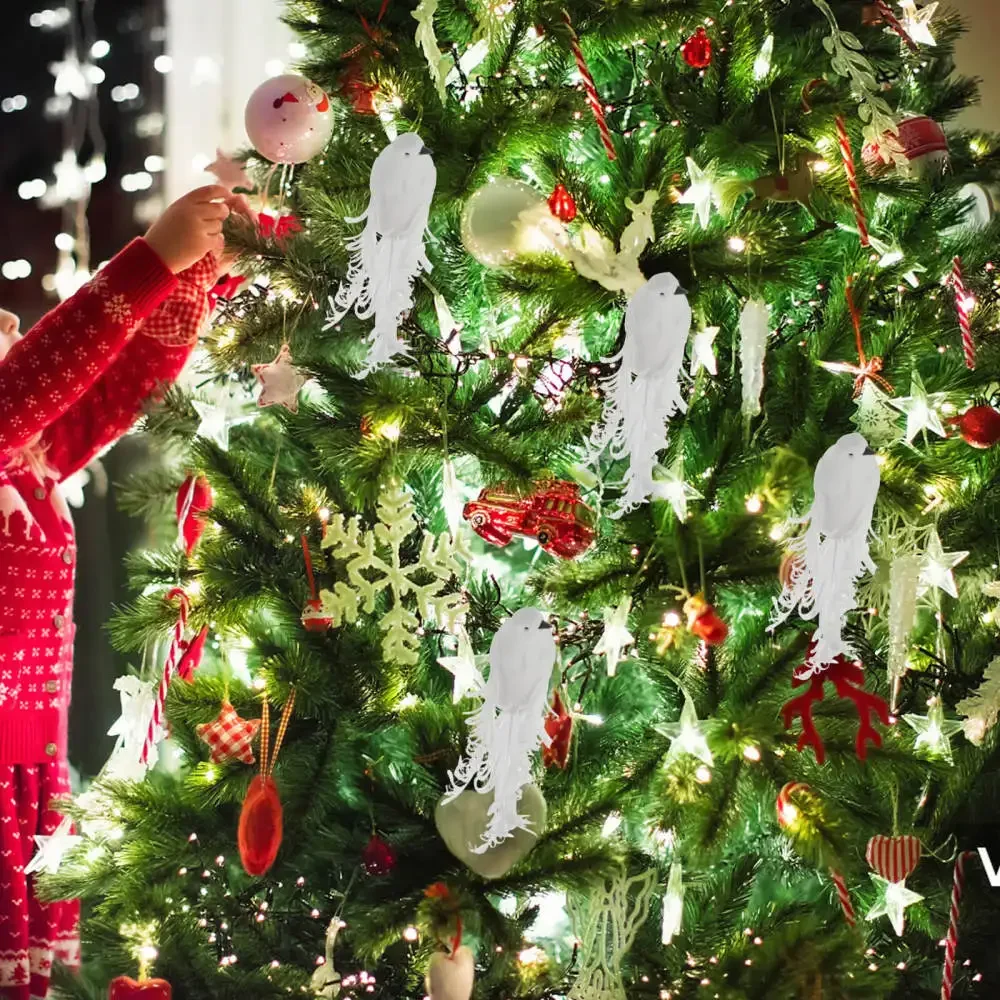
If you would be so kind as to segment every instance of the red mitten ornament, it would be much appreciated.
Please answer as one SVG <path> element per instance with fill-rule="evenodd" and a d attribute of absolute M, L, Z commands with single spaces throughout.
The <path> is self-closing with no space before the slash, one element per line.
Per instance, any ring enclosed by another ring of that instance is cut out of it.
<path fill-rule="evenodd" d="M 172 994 L 171 984 L 165 980 L 157 978 L 141 979 L 137 981 L 127 976 L 121 976 L 111 980 L 108 996 L 109 1000 L 171 1000 Z"/>
<path fill-rule="evenodd" d="M 728 634 L 728 626 L 719 616 L 712 605 L 708 604 L 701 595 L 695 595 L 685 602 L 684 611 L 687 616 L 689 631 L 710 646 L 719 645 L 725 640 Z"/>
<path fill-rule="evenodd" d="M 544 723 L 545 731 L 551 742 L 548 746 L 542 745 L 542 759 L 545 767 L 555 766 L 561 769 L 566 769 L 571 745 L 573 728 L 573 719 L 563 703 L 561 692 L 557 689 L 553 695 L 551 707 Z"/>
<path fill-rule="evenodd" d="M 273 769 L 285 735 L 295 701 L 295 689 L 292 688 L 282 713 L 273 753 L 269 753 L 270 729 L 269 703 L 265 694 L 262 706 L 260 754 L 261 758 L 261 774 L 253 779 L 242 806 L 238 830 L 238 846 L 242 864 L 248 874 L 256 877 L 265 874 L 273 865 L 281 846 L 283 834 L 283 809 L 273 775 Z"/>
<path fill-rule="evenodd" d="M 185 550 L 186 555 L 190 558 L 207 525 L 205 520 L 198 515 L 210 509 L 214 501 L 212 489 L 206 476 L 191 476 L 185 479 L 178 490 L 176 497 L 176 513 L 178 524 L 178 540 Z"/>
<path fill-rule="evenodd" d="M 189 683 L 193 681 L 195 673 L 201 662 L 204 646 L 207 638 L 209 627 L 205 625 L 194 639 L 188 643 L 177 665 L 177 673 L 180 678 Z"/>

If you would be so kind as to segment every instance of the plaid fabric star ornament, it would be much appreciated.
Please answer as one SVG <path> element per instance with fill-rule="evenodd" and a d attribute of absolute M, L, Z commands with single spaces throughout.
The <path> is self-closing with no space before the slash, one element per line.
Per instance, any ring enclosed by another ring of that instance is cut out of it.
<path fill-rule="evenodd" d="M 261 724 L 260 720 L 243 720 L 228 701 L 224 701 L 216 719 L 209 723 L 198 725 L 196 729 L 198 735 L 210 748 L 210 760 L 215 763 L 224 763 L 231 760 L 236 760 L 251 765 L 255 763 L 252 745 Z"/>

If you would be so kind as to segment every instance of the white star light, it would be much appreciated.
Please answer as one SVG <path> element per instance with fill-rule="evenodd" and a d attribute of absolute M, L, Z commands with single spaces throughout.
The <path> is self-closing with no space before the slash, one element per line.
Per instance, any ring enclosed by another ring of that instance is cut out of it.
<path fill-rule="evenodd" d="M 916 6 L 915 0 L 900 0 L 900 5 L 902 15 L 900 19 L 903 28 L 914 42 L 931 46 L 936 46 L 936 42 L 930 30 L 930 21 L 939 6 L 939 2 L 933 2 L 918 10 Z"/>
<path fill-rule="evenodd" d="M 253 365 L 251 370 L 263 387 L 256 404 L 261 408 L 279 404 L 294 414 L 298 410 L 298 394 L 302 387 L 308 380 L 297 367 L 292 364 L 290 348 L 286 342 L 280 349 L 273 362 Z"/>
<path fill-rule="evenodd" d="M 253 412 L 247 412 L 247 399 L 240 386 L 230 385 L 217 392 L 211 401 L 193 400 L 192 404 L 201 420 L 195 434 L 215 441 L 222 450 L 228 451 L 230 431 L 232 427 L 251 421 L 253 417 Z"/>
<path fill-rule="evenodd" d="M 606 656 L 608 676 L 614 676 L 618 665 L 625 657 L 625 650 L 634 643 L 634 637 L 628 630 L 628 618 L 631 608 L 631 596 L 625 595 L 615 609 L 605 608 L 604 613 L 604 630 L 594 650 L 594 654 Z"/>
<path fill-rule="evenodd" d="M 679 455 L 669 470 L 657 465 L 655 470 L 653 496 L 657 499 L 669 502 L 678 520 L 683 521 L 687 518 L 688 506 L 688 501 L 702 499 L 703 495 L 685 481 L 683 470 L 683 459 Z"/>
<path fill-rule="evenodd" d="M 691 340 L 691 358 L 690 373 L 693 378 L 700 369 L 704 368 L 714 377 L 717 373 L 717 364 L 713 346 L 714 341 L 721 328 L 718 327 L 708 327 L 697 332 Z"/>
<path fill-rule="evenodd" d="M 945 552 L 936 528 L 930 534 L 920 573 L 920 583 L 926 587 L 934 587 L 948 594 L 954 598 L 958 598 L 958 591 L 952 570 L 969 555 L 969 551 Z"/>
<path fill-rule="evenodd" d="M 437 663 L 454 675 L 453 703 L 458 704 L 466 695 L 477 692 L 482 684 L 482 675 L 467 632 L 464 626 L 459 626 L 456 631 L 458 645 L 455 655 L 438 657 Z"/>
<path fill-rule="evenodd" d="M 884 915 L 888 917 L 898 937 L 903 935 L 905 920 L 905 908 L 924 899 L 921 895 L 906 888 L 905 880 L 893 883 L 872 872 L 870 877 L 881 894 L 865 917 L 870 921 Z"/>
<path fill-rule="evenodd" d="M 41 872 L 56 874 L 65 855 L 80 843 L 81 837 L 71 833 L 72 821 L 71 817 L 64 817 L 52 835 L 34 835 L 37 851 L 24 870 L 25 875 Z"/>
<path fill-rule="evenodd" d="M 891 404 L 906 415 L 907 420 L 905 438 L 908 445 L 919 432 L 929 430 L 942 437 L 947 436 L 939 414 L 934 408 L 946 399 L 944 393 L 928 393 L 919 375 L 914 372 L 911 378 L 910 396 L 891 400 Z"/>
<path fill-rule="evenodd" d="M 702 732 L 693 701 L 685 693 L 685 702 L 677 723 L 666 723 L 655 726 L 656 730 L 672 740 L 666 760 L 668 762 L 683 753 L 688 753 L 710 766 L 713 762 L 713 757 L 705 736 Z"/>
<path fill-rule="evenodd" d="M 908 714 L 903 716 L 904 721 L 917 733 L 914 745 L 915 750 L 924 749 L 927 756 L 946 760 L 950 764 L 954 763 L 950 737 L 962 730 L 962 722 L 945 718 L 943 704 L 939 698 L 933 698 L 930 703 L 927 716 Z"/>
<path fill-rule="evenodd" d="M 79 100 L 86 100 L 90 95 L 92 86 L 88 72 L 90 66 L 79 62 L 75 53 L 67 52 L 65 60 L 50 63 L 48 69 L 55 76 L 54 91 L 57 96 L 71 96 Z"/>
<path fill-rule="evenodd" d="M 711 175 L 711 167 L 702 170 L 691 157 L 686 157 L 686 163 L 691 185 L 681 196 L 679 200 L 679 204 L 689 204 L 694 206 L 694 212 L 699 220 L 701 228 L 707 228 L 711 213 L 713 201 L 717 201 L 714 189 L 714 181 Z"/>

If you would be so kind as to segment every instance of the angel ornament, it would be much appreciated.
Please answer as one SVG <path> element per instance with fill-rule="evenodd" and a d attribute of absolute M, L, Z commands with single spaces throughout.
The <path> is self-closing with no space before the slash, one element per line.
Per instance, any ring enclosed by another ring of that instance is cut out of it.
<path fill-rule="evenodd" d="M 654 276 L 633 294 L 626 309 L 624 322 L 625 338 L 622 349 L 606 361 L 620 364 L 616 373 L 603 381 L 605 404 L 601 422 L 593 433 L 590 443 L 592 462 L 609 446 L 613 458 L 628 458 L 629 467 L 617 517 L 644 503 L 656 489 L 653 474 L 657 464 L 657 454 L 667 446 L 666 421 L 677 412 L 687 410 L 681 394 L 680 378 L 692 317 L 691 308 L 674 275 L 663 273 Z"/>
<path fill-rule="evenodd" d="M 529 820 L 518 811 L 522 790 L 531 780 L 532 756 L 543 742 L 549 743 L 544 724 L 548 709 L 549 684 L 556 657 L 556 645 L 551 626 L 539 610 L 523 607 L 504 622 L 494 636 L 489 652 L 490 675 L 480 688 L 481 706 L 469 715 L 470 732 L 465 754 L 449 777 L 450 785 L 443 801 L 452 801 L 472 783 L 476 792 L 494 792 L 481 844 L 470 847 L 475 854 L 483 853 L 512 836 L 517 829 L 530 830 Z"/>
<path fill-rule="evenodd" d="M 856 582 L 863 574 L 876 569 L 869 553 L 869 539 L 874 508 L 880 484 L 880 470 L 875 454 L 861 434 L 853 433 L 842 437 L 823 454 L 815 469 L 813 505 L 803 521 L 808 521 L 808 529 L 792 548 L 797 560 L 785 587 L 777 599 L 772 629 L 797 609 L 802 618 L 817 620 L 810 656 L 797 679 L 806 679 L 825 670 L 840 657 L 851 658 L 854 654 L 842 635 L 846 615 L 857 605 Z"/>
<path fill-rule="evenodd" d="M 351 257 L 347 274 L 336 294 L 330 300 L 330 310 L 324 330 L 336 325 L 352 308 L 359 319 L 374 318 L 374 326 L 367 342 L 369 348 L 366 363 L 356 377 L 361 378 L 398 355 L 407 355 L 406 345 L 398 338 L 398 324 L 413 304 L 412 285 L 418 274 L 432 270 L 425 251 L 424 238 L 436 183 L 436 168 L 428 150 L 417 133 L 409 132 L 400 135 L 378 154 L 371 169 L 369 205 L 361 216 L 345 219 L 349 222 L 365 222 L 364 230 L 347 244 Z"/>

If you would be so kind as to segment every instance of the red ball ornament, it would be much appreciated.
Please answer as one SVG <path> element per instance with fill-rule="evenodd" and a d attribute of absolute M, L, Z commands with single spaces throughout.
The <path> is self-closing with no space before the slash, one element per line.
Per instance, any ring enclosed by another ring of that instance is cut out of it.
<path fill-rule="evenodd" d="M 701 595 L 696 595 L 685 602 L 684 610 L 688 620 L 688 630 L 709 645 L 719 645 L 725 640 L 728 634 L 728 626 L 718 615 L 713 606 L 707 603 Z"/>
<path fill-rule="evenodd" d="M 171 984 L 165 980 L 157 978 L 142 979 L 137 981 L 127 976 L 120 976 L 110 982 L 108 996 L 109 1000 L 171 1000 L 172 994 Z"/>
<path fill-rule="evenodd" d="M 273 865 L 281 845 L 283 834 L 283 810 L 274 779 L 269 776 L 257 775 L 252 780 L 242 807 L 238 829 L 238 847 L 242 863 L 246 873 L 254 877 L 264 875 Z"/>
<path fill-rule="evenodd" d="M 685 62 L 693 68 L 703 69 L 709 66 L 712 60 L 712 42 L 703 26 L 699 26 L 694 34 L 689 37 L 680 47 L 681 54 Z"/>
<path fill-rule="evenodd" d="M 199 515 L 210 509 L 214 501 L 213 492 L 208 480 L 205 476 L 187 476 L 177 491 L 175 507 L 178 524 L 179 540 L 184 548 L 186 555 L 190 558 L 207 525 L 205 520 Z"/>
<path fill-rule="evenodd" d="M 397 859 L 396 854 L 392 847 L 377 835 L 374 833 L 362 852 L 362 865 L 367 874 L 374 876 L 383 876 L 391 874 L 395 867 Z"/>
<path fill-rule="evenodd" d="M 577 214 L 577 206 L 572 196 L 562 183 L 558 183 L 547 201 L 551 214 L 566 224 L 574 220 Z"/>
<path fill-rule="evenodd" d="M 549 746 L 542 745 L 543 766 L 548 767 L 555 766 L 561 769 L 566 769 L 571 745 L 573 728 L 573 719 L 563 703 L 559 689 L 554 692 L 550 710 L 544 724 L 545 731 L 551 741 Z"/>
<path fill-rule="evenodd" d="M 306 631 L 317 633 L 324 632 L 331 627 L 333 619 L 324 612 L 322 602 L 319 598 L 312 598 L 307 601 L 301 617 L 301 622 Z"/>
<path fill-rule="evenodd" d="M 949 423 L 957 427 L 963 439 L 970 445 L 976 448 L 985 449 L 990 447 L 1000 441 L 1000 411 L 991 406 L 984 404 L 973 407 L 960 416 L 951 419 Z"/>
<path fill-rule="evenodd" d="M 868 174 L 873 177 L 880 177 L 888 173 L 897 165 L 903 176 L 920 179 L 942 173 L 947 167 L 949 160 L 949 150 L 947 136 L 939 124 L 925 116 L 907 118 L 898 124 L 898 136 L 893 136 L 889 131 L 883 134 L 881 142 L 865 144 L 862 151 L 862 161 Z"/>

